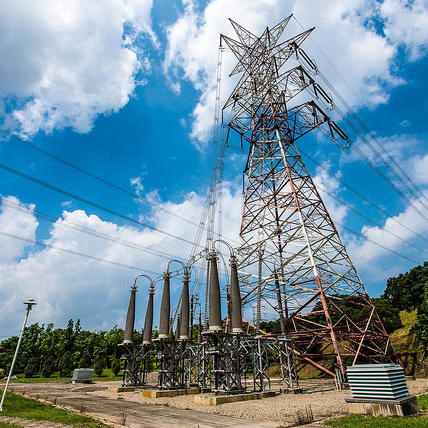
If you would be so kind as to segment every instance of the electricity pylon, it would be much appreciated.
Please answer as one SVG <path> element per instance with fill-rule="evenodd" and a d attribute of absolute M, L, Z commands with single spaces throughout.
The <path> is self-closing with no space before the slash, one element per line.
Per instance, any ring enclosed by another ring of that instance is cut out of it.
<path fill-rule="evenodd" d="M 244 172 L 246 187 L 240 234 L 242 241 L 239 250 L 239 270 L 244 303 L 256 303 L 257 311 L 256 328 L 260 325 L 262 300 L 276 310 L 281 321 L 281 332 L 292 338 L 295 353 L 301 362 L 310 363 L 333 376 L 345 375 L 345 366 L 361 362 L 399 361 L 374 306 L 349 256 L 334 224 L 300 155 L 296 143 L 301 137 L 315 129 L 319 129 L 343 150 L 350 147 L 348 135 L 324 113 L 333 107 L 333 101 L 312 77 L 317 67 L 300 46 L 313 30 L 308 30 L 280 43 L 281 36 L 291 16 L 272 28 L 267 28 L 259 38 L 231 20 L 239 40 L 222 35 L 221 39 L 239 60 L 230 75 L 243 74 L 224 106 L 230 113 L 228 143 L 238 136 L 242 144 L 247 143 L 249 148 L 247 162 Z M 312 100 L 293 106 L 291 102 L 309 92 L 317 101 Z M 286 71 L 284 66 L 291 57 L 297 58 L 299 65 Z"/>

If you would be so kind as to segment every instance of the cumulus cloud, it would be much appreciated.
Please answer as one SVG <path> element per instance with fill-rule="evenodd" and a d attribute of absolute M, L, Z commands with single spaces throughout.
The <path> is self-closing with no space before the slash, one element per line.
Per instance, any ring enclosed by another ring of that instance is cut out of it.
<path fill-rule="evenodd" d="M 381 225 L 377 226 L 363 226 L 361 230 L 361 237 L 355 237 L 351 239 L 347 246 L 348 251 L 354 260 L 358 262 L 358 267 L 367 273 L 372 275 L 372 279 L 383 279 L 393 274 L 397 274 L 404 263 L 404 259 L 395 257 L 394 254 L 406 254 L 417 261 L 421 262 L 425 259 L 428 252 L 426 248 L 426 240 L 427 236 L 426 222 L 420 215 L 416 214 L 412 207 L 407 207 L 404 211 L 397 215 L 389 218 Z M 413 204 L 420 208 L 420 201 L 414 199 Z M 423 198 L 427 197 L 428 193 L 424 192 Z"/>
<path fill-rule="evenodd" d="M 397 48 L 402 45 L 411 52 L 411 60 L 421 55 L 428 40 L 428 34 L 423 24 L 426 11 L 423 6 L 424 0 L 412 2 L 410 6 L 403 0 L 386 0 L 380 5 L 372 0 L 357 0 L 350 2 L 342 2 L 338 0 L 327 0 L 321 7 L 317 1 L 298 1 L 282 2 L 278 0 L 247 1 L 227 0 L 211 0 L 202 12 L 197 9 L 194 1 L 188 0 L 184 2 L 184 11 L 177 21 L 167 29 L 168 43 L 165 60 L 165 70 L 178 77 L 187 79 L 200 93 L 199 101 L 193 112 L 192 136 L 197 146 L 202 147 L 210 137 L 214 118 L 216 70 L 216 50 L 219 44 L 219 32 L 235 37 L 227 18 L 231 18 L 255 34 L 261 34 L 265 27 L 274 25 L 292 12 L 299 21 L 291 20 L 284 36 L 290 37 L 302 31 L 300 22 L 306 29 L 316 25 L 312 40 L 308 40 L 303 47 L 317 61 L 318 67 L 351 107 L 366 106 L 375 106 L 388 100 L 389 92 L 392 87 L 404 83 L 395 73 Z M 234 60 L 231 54 L 223 54 L 224 77 L 230 71 Z M 222 94 L 229 94 L 233 86 L 232 80 L 225 77 L 222 81 Z M 378 17 L 383 23 L 382 32 L 377 27 L 372 17 Z"/>
<path fill-rule="evenodd" d="M 160 208 L 152 212 L 152 219 L 158 230 L 121 226 L 103 220 L 95 215 L 89 215 L 83 210 L 64 211 L 61 217 L 51 227 L 49 237 L 45 242 L 46 247 L 33 248 L 29 254 L 24 253 L 24 244 L 11 238 L 1 237 L 3 250 L 1 256 L 0 299 L 2 306 L 0 321 L 3 336 L 18 334 L 23 299 L 34 298 L 38 303 L 37 309 L 31 313 L 32 322 L 48 323 L 53 322 L 61 327 L 71 318 L 80 318 L 85 328 L 92 329 L 110 328 L 115 324 L 123 327 L 130 287 L 136 276 L 144 272 L 154 279 L 167 269 L 167 264 L 171 259 L 188 260 L 196 230 L 206 198 L 191 192 L 178 203 L 155 201 Z M 38 223 L 34 216 L 34 206 L 25 206 L 14 197 L 6 197 L 14 206 L 27 211 L 23 213 L 3 206 L 0 215 L 0 230 L 16 235 L 34 239 Z M 239 224 L 239 208 L 240 195 L 233 186 L 227 185 L 224 190 L 224 220 L 223 235 L 228 239 L 235 236 L 235 243 Z M 141 328 L 145 309 L 148 284 L 143 278 L 139 282 L 137 327 Z M 173 295 L 171 304 L 176 305 L 182 284 L 181 278 L 174 278 L 172 282 Z M 157 285 L 156 305 L 160 304 L 162 281 Z M 87 254 L 94 258 L 82 257 L 69 252 Z M 180 236 L 183 240 L 174 239 L 173 236 Z M 91 233 L 82 233 L 83 228 Z M 117 263 L 111 264 L 98 259 Z M 201 245 L 206 245 L 203 237 Z"/>
<path fill-rule="evenodd" d="M 342 204 L 338 201 L 339 196 L 338 195 L 341 189 L 340 182 L 335 177 L 328 173 L 328 164 L 323 168 L 317 166 L 316 174 L 313 179 L 315 186 L 320 193 L 327 210 L 331 216 L 333 221 L 340 230 L 341 223 L 342 225 L 348 212 L 347 206 Z M 340 179 L 340 171 L 338 175 Z"/>
<path fill-rule="evenodd" d="M 25 239 L 34 240 L 38 222 L 33 215 L 34 205 L 27 205 L 20 203 L 16 197 L 11 196 L 1 197 L 0 218 L 0 230 L 3 234 L 0 237 L 0 245 L 3 250 L 0 253 L 0 265 L 13 264 L 18 258 L 22 256 L 26 248 L 32 246 L 32 244 L 23 240 L 12 240 L 4 234 L 12 235 L 21 237 Z M 10 208 L 12 206 L 18 209 Z"/>
<path fill-rule="evenodd" d="M 138 36 L 146 36 L 156 44 L 156 39 L 151 28 L 150 12 L 153 0 L 113 0 L 99 1 L 43 0 L 36 2 L 28 0 L 19 0 L 12 2 L 2 2 L 0 8 L 0 56 L 5 59 L 0 65 L 0 97 L 5 100 L 3 107 L 4 118 L 3 126 L 30 136 L 40 131 L 50 132 L 54 129 L 70 127 L 79 132 L 89 132 L 97 115 L 119 111 L 127 103 L 138 83 L 137 72 L 143 76 L 150 72 L 150 66 L 143 52 L 135 42 Z"/>

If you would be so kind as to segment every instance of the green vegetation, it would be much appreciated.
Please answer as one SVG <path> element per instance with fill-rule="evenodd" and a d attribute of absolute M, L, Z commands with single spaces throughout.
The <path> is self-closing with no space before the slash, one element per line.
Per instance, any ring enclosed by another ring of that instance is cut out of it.
<path fill-rule="evenodd" d="M 71 413 L 65 410 L 46 405 L 35 400 L 22 397 L 18 395 L 8 392 L 5 399 L 4 410 L 1 416 L 16 417 L 31 420 L 49 421 L 66 425 L 70 425 L 78 427 L 87 428 L 105 427 L 108 426 L 90 417 L 78 414 Z M 10 427 L 11 425 L 5 424 L 4 427 Z"/>
<path fill-rule="evenodd" d="M 26 379 L 50 379 L 50 377 L 68 379 L 72 374 L 73 369 L 80 367 L 88 368 L 94 367 L 98 377 L 113 377 L 111 370 L 105 375 L 104 370 L 113 368 L 117 375 L 121 369 L 119 357 L 121 352 L 117 345 L 123 341 L 123 331 L 115 326 L 108 332 L 101 331 L 90 332 L 81 329 L 79 320 L 75 323 L 71 319 L 65 329 L 54 329 L 53 323 L 46 326 L 35 323 L 25 329 L 20 351 L 14 371 L 15 374 L 24 374 Z M 12 337 L 0 342 L 0 367 L 8 371 L 12 361 L 18 338 Z M 142 340 L 141 333 L 135 332 L 135 340 L 137 344 Z"/>
<path fill-rule="evenodd" d="M 324 425 L 331 427 L 350 428 L 420 428 L 424 428 L 428 427 L 428 418 L 407 417 L 403 418 L 398 418 L 378 416 L 349 415 L 351 416 L 346 416 L 335 419 L 331 419 L 324 422 Z"/>
<path fill-rule="evenodd" d="M 428 413 L 428 394 L 424 394 L 417 397 L 418 401 L 418 404 L 421 411 Z"/>
<path fill-rule="evenodd" d="M 428 418 L 424 417 L 396 417 L 374 416 L 351 415 L 341 417 L 327 420 L 323 424 L 330 427 L 351 428 L 407 428 L 407 427 L 411 428 L 428 427 Z M 420 410 L 424 412 L 428 412 L 428 393 L 417 397 Z"/>
<path fill-rule="evenodd" d="M 428 348 L 428 262 L 424 262 L 423 265 L 417 266 L 404 274 L 401 274 L 397 277 L 388 278 L 386 288 L 382 297 L 388 299 L 392 302 L 393 306 L 401 310 L 417 310 L 417 322 L 414 327 L 414 331 L 423 344 Z"/>

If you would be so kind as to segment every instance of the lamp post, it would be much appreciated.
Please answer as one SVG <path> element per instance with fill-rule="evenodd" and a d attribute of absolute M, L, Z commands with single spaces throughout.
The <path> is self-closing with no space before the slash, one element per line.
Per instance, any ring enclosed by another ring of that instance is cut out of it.
<path fill-rule="evenodd" d="M 29 299 L 28 301 L 23 303 L 28 306 L 27 307 L 23 325 L 20 334 L 15 352 L 11 367 L 10 368 L 5 388 L 3 392 L 2 399 L 0 405 L 0 411 L 3 411 L 3 407 L 4 401 L 8 387 L 13 371 L 22 339 L 23 333 L 28 319 L 29 313 L 33 306 L 37 304 L 33 299 Z"/>

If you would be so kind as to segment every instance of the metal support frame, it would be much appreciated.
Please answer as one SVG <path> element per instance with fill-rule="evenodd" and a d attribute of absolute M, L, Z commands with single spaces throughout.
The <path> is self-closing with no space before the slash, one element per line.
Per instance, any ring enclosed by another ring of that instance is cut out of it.
<path fill-rule="evenodd" d="M 158 339 L 155 341 L 159 344 L 158 357 L 159 361 L 158 378 L 158 389 L 180 389 L 188 387 L 186 383 L 187 379 L 186 373 L 185 354 L 186 342 L 166 339 Z"/>
<path fill-rule="evenodd" d="M 148 362 L 151 356 L 152 345 L 119 344 L 120 347 L 124 348 L 125 352 L 121 355 L 120 359 L 125 361 L 125 366 L 123 371 L 122 386 L 125 387 L 143 386 L 147 384 Z"/>
<path fill-rule="evenodd" d="M 210 358 L 211 362 L 211 374 L 214 386 L 212 389 L 216 394 L 235 394 L 244 392 L 245 388 L 242 385 L 242 380 L 245 369 L 245 354 L 241 354 L 240 339 L 239 335 L 235 335 L 219 332 L 205 332 L 204 335 L 207 340 L 207 354 Z"/>

